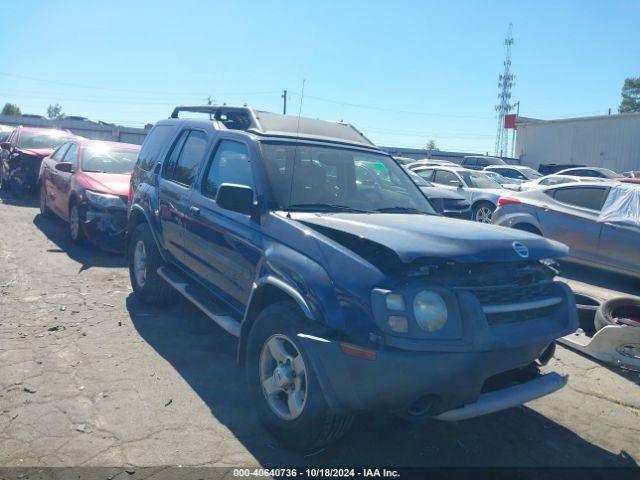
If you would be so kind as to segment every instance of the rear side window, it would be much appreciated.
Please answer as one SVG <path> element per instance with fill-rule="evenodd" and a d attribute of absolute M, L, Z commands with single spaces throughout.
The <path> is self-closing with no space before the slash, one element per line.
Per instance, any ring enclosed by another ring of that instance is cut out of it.
<path fill-rule="evenodd" d="M 435 176 L 434 183 L 443 184 L 441 185 L 457 186 L 461 184 L 457 176 L 453 173 L 448 171 L 442 170 L 437 170 Z"/>
<path fill-rule="evenodd" d="M 253 187 L 253 179 L 251 165 L 246 145 L 238 142 L 224 140 L 221 141 L 211 162 L 203 186 L 203 193 L 207 196 L 214 198 L 221 184 L 228 183 Z"/>
<path fill-rule="evenodd" d="M 555 190 L 553 196 L 557 201 L 571 205 L 596 211 L 601 209 L 606 197 L 607 189 L 605 188 L 593 187 L 568 187 Z"/>
<path fill-rule="evenodd" d="M 431 181 L 433 177 L 434 173 L 434 171 L 429 169 L 424 169 L 426 170 L 421 170 L 414 172 L 424 179 L 427 180 Z"/>
<path fill-rule="evenodd" d="M 196 178 L 199 166 L 204 156 L 208 141 L 208 137 L 204 132 L 196 130 L 191 130 L 183 143 L 176 163 L 172 171 L 167 171 L 165 177 L 176 182 L 186 186 L 191 186 Z M 174 151 L 178 148 L 174 148 Z"/>
<path fill-rule="evenodd" d="M 170 134 L 174 127 L 171 125 L 160 125 L 153 128 L 146 138 L 139 154 L 138 167 L 146 171 L 151 171 L 159 160 L 160 162 L 159 156 L 164 145 L 167 137 Z"/>
<path fill-rule="evenodd" d="M 469 166 L 475 166 L 477 163 L 477 159 L 473 158 L 466 158 L 462 160 L 462 165 Z"/>

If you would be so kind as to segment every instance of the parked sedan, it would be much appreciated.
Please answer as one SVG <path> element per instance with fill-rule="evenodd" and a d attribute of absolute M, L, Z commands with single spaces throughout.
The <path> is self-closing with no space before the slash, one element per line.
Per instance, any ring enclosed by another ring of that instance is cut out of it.
<path fill-rule="evenodd" d="M 559 175 L 577 176 L 582 177 L 587 177 L 607 179 L 612 179 L 614 180 L 622 177 L 622 175 L 618 173 L 606 168 L 596 167 L 584 167 L 580 168 L 571 168 L 562 170 L 556 173 Z"/>
<path fill-rule="evenodd" d="M 494 213 L 494 224 L 510 227 L 538 234 L 564 243 L 570 247 L 570 255 L 569 260 L 636 276 L 640 276 L 640 257 L 637 246 L 640 242 L 640 191 L 637 187 L 616 182 L 590 182 L 569 184 L 517 193 L 500 199 L 498 208 Z"/>
<path fill-rule="evenodd" d="M 109 249 L 122 249 L 126 225 L 130 177 L 140 146 L 122 143 L 74 139 L 63 144 L 49 157 L 42 162 L 40 173 L 40 213 L 45 216 L 51 211 L 69 223 L 69 233 L 72 241 L 78 245 L 88 237 L 100 246 Z"/>
<path fill-rule="evenodd" d="M 20 126 L 13 130 L 5 142 L 0 143 L 0 188 L 9 187 L 14 193 L 19 194 L 32 190 L 36 185 L 42 159 L 51 154 L 53 150 L 66 141 L 74 137 L 70 132 L 53 129 L 24 127 Z"/>
<path fill-rule="evenodd" d="M 442 186 L 461 194 L 468 200 L 472 207 L 473 219 L 483 223 L 491 223 L 492 214 L 496 207 L 498 199 L 509 192 L 482 172 L 466 169 L 462 167 L 421 167 L 412 170 L 424 179 L 437 185 Z"/>
<path fill-rule="evenodd" d="M 448 217 L 472 220 L 472 212 L 471 205 L 464 196 L 456 192 L 446 188 L 436 186 L 420 177 L 416 172 L 409 171 L 409 175 L 427 198 L 431 204 L 438 213 Z"/>
<path fill-rule="evenodd" d="M 603 179 L 586 177 L 580 177 L 565 175 L 553 174 L 555 175 L 549 175 L 527 182 L 523 182 L 521 185 L 521 190 L 524 191 L 537 188 L 543 188 L 551 186 L 570 183 L 583 182 L 604 181 L 608 181 L 607 179 Z"/>

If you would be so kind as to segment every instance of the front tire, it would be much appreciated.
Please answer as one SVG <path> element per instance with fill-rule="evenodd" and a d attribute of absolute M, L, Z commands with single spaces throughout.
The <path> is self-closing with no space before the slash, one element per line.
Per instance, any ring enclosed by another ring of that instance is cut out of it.
<path fill-rule="evenodd" d="M 129 262 L 130 281 L 134 292 L 144 303 L 159 305 L 167 305 L 173 300 L 175 293 L 174 289 L 169 285 L 158 275 L 157 270 L 165 264 L 158 249 L 149 227 L 146 223 L 141 223 L 134 230 L 129 241 L 127 254 Z"/>
<path fill-rule="evenodd" d="M 47 205 L 46 194 L 44 184 L 41 184 L 40 189 L 40 196 L 39 203 L 40 215 L 44 217 L 50 217 L 51 211 Z"/>
<path fill-rule="evenodd" d="M 72 242 L 77 245 L 82 245 L 86 240 L 86 235 L 84 229 L 82 218 L 82 214 L 78 206 L 75 202 L 72 202 L 69 208 L 69 234 Z"/>
<path fill-rule="evenodd" d="M 474 206 L 473 211 L 473 216 L 474 220 L 480 223 L 485 223 L 489 224 L 492 223 L 492 215 L 496 208 L 492 203 L 488 202 L 480 202 Z"/>
<path fill-rule="evenodd" d="M 340 414 L 333 411 L 328 407 L 310 359 L 305 353 L 296 335 L 305 329 L 305 318 L 296 304 L 286 301 L 276 303 L 268 307 L 259 314 L 250 332 L 247 351 L 246 370 L 250 393 L 262 421 L 268 430 L 284 444 L 299 450 L 308 451 L 319 448 L 335 440 L 345 434 L 352 424 L 353 416 L 349 414 Z"/>

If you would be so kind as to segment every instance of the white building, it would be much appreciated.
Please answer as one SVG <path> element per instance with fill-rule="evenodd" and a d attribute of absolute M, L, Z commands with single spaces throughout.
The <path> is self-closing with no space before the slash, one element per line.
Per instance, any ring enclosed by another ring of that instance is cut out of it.
<path fill-rule="evenodd" d="M 609 168 L 617 172 L 632 170 L 640 170 L 640 113 L 625 114 L 554 120 L 549 121 L 520 118 L 517 123 L 516 158 L 520 158 L 520 163 L 537 169 L 540 164 L 555 163 L 568 163 Z"/>

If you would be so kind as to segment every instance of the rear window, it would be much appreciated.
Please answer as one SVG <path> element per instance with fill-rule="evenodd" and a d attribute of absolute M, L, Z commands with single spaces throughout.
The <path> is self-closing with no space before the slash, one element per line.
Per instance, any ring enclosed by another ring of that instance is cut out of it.
<path fill-rule="evenodd" d="M 158 125 L 153 128 L 146 138 L 142 146 L 139 156 L 139 160 L 138 167 L 146 171 L 150 171 L 159 160 L 160 154 L 165 144 L 165 140 L 170 134 L 174 127 L 173 125 Z"/>
<path fill-rule="evenodd" d="M 558 189 L 553 192 L 553 196 L 557 201 L 582 208 L 598 211 L 601 209 L 605 199 L 606 198 L 607 188 L 593 187 L 566 187 Z"/>

